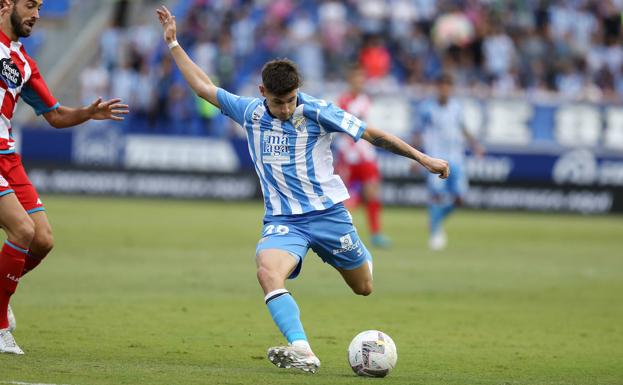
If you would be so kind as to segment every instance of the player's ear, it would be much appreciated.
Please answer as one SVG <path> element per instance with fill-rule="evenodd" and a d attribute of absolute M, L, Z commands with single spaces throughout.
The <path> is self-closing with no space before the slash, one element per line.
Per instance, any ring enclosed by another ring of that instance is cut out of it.
<path fill-rule="evenodd" d="M 265 97 L 266 97 L 266 90 L 264 86 L 263 85 L 259 85 L 259 89 L 262 96 Z"/>

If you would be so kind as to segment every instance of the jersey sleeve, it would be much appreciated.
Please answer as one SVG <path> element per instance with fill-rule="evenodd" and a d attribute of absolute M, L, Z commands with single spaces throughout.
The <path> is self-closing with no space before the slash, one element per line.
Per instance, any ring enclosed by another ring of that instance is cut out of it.
<path fill-rule="evenodd" d="M 32 74 L 28 82 L 22 87 L 21 96 L 24 101 L 32 107 L 37 115 L 41 115 L 54 110 L 60 107 L 60 104 L 52 94 L 40 73 L 36 64 L 33 60 L 28 60 L 32 70 Z"/>
<path fill-rule="evenodd" d="M 360 139 L 367 126 L 365 122 L 331 103 L 322 102 L 317 104 L 318 112 L 318 122 L 321 126 L 321 127 L 330 132 L 336 132 L 345 133 L 352 137 L 356 141 Z"/>
<path fill-rule="evenodd" d="M 228 92 L 220 87 L 217 91 L 217 98 L 221 109 L 223 113 L 238 123 L 238 124 L 243 125 L 244 121 L 244 114 L 246 109 L 253 100 L 253 98 L 239 96 Z"/>

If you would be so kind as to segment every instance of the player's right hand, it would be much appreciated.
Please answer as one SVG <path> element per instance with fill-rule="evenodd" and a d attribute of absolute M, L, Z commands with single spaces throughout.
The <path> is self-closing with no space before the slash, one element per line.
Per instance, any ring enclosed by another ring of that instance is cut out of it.
<path fill-rule="evenodd" d="M 172 43 L 170 42 L 176 41 L 176 24 L 175 17 L 171 13 L 165 6 L 162 6 L 156 10 L 158 17 L 163 29 L 164 35 L 164 40 L 168 43 Z"/>
<path fill-rule="evenodd" d="M 422 163 L 423 166 L 432 173 L 439 174 L 440 179 L 445 179 L 449 177 L 450 171 L 449 163 L 443 159 L 433 158 L 427 156 Z"/>

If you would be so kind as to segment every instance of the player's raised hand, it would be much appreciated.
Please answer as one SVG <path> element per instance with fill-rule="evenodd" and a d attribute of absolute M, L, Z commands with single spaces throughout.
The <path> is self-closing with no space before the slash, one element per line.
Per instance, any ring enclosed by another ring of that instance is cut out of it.
<path fill-rule="evenodd" d="M 101 97 L 96 100 L 89 106 L 87 108 L 90 114 L 91 119 L 98 120 L 109 120 L 120 121 L 124 120 L 124 117 L 119 115 L 127 115 L 129 112 L 129 106 L 125 104 L 121 104 L 121 99 L 112 99 L 104 102 Z"/>
<path fill-rule="evenodd" d="M 0 0 L 0 15 L 3 16 L 4 16 L 4 14 L 11 11 L 14 4 L 9 0 Z"/>
<path fill-rule="evenodd" d="M 448 162 L 442 159 L 434 158 L 427 156 L 421 163 L 427 170 L 435 174 L 439 174 L 440 179 L 447 179 L 450 173 L 450 170 Z"/>
<path fill-rule="evenodd" d="M 164 40 L 168 43 L 172 43 L 170 42 L 176 41 L 176 24 L 175 17 L 171 13 L 165 6 L 162 6 L 156 10 L 158 17 L 163 29 L 164 35 Z"/>

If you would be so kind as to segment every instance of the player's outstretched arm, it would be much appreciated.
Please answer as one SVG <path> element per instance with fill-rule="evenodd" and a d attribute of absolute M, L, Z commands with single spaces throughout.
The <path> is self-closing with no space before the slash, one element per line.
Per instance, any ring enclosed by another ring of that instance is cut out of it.
<path fill-rule="evenodd" d="M 104 102 L 102 98 L 98 98 L 91 105 L 79 108 L 73 108 L 61 106 L 56 109 L 46 113 L 43 115 L 50 125 L 56 128 L 63 128 L 75 126 L 90 120 L 107 120 L 120 121 L 124 120 L 123 115 L 129 114 L 128 105 L 121 103 L 121 99 L 112 99 Z"/>
<path fill-rule="evenodd" d="M 372 127 L 368 126 L 361 137 L 374 145 L 399 155 L 407 157 L 416 161 L 432 173 L 439 174 L 439 177 L 443 179 L 447 178 L 450 172 L 448 162 L 444 160 L 431 157 L 415 149 L 401 139 L 394 135 Z"/>
<path fill-rule="evenodd" d="M 158 17 L 163 29 L 165 41 L 170 48 L 171 52 L 176 64 L 187 82 L 196 94 L 209 102 L 220 109 L 220 105 L 217 98 L 217 88 L 206 73 L 198 66 L 193 62 L 181 46 L 177 43 L 176 34 L 176 23 L 175 18 L 164 5 L 156 10 Z"/>
<path fill-rule="evenodd" d="M 479 142 L 474 135 L 469 132 L 466 127 L 463 127 L 462 129 L 464 136 L 468 142 L 472 152 L 476 157 L 481 158 L 485 155 L 486 152 L 485 149 Z"/>

